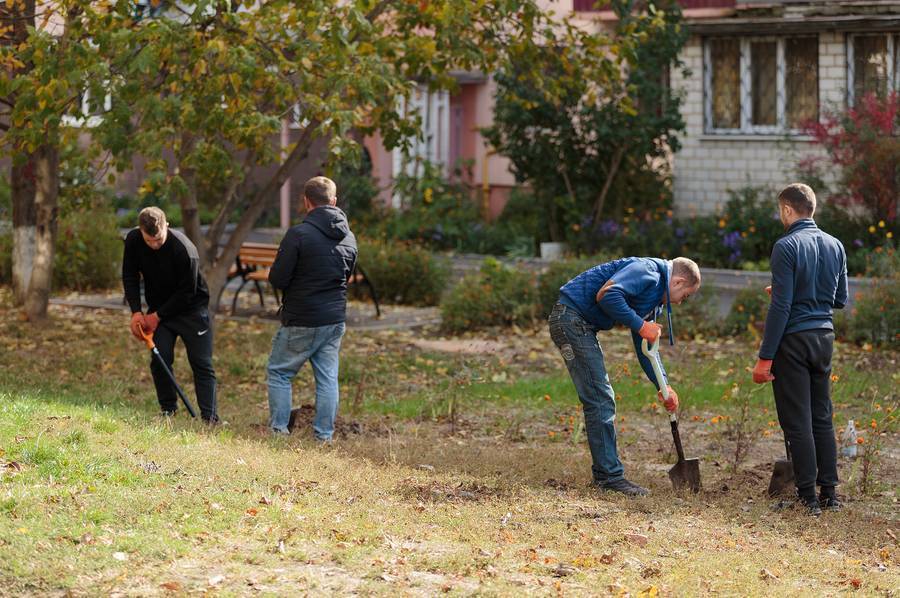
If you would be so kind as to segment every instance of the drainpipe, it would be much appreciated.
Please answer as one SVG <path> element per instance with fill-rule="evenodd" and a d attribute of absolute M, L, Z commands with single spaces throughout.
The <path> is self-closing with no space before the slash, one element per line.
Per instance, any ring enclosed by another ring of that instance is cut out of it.
<path fill-rule="evenodd" d="M 485 221 L 490 221 L 490 188 L 488 164 L 490 156 L 494 155 L 496 152 L 492 149 L 488 149 L 483 158 L 482 165 L 482 216 Z"/>

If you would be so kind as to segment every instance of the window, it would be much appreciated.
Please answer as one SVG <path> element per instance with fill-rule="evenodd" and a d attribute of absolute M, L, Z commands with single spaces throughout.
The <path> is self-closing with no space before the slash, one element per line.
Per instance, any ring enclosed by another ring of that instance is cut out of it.
<path fill-rule="evenodd" d="M 898 74 L 898 45 L 900 45 L 900 34 L 878 34 L 876 35 L 854 35 L 849 38 L 847 46 L 848 60 L 848 103 L 852 105 L 861 98 L 870 93 L 882 96 L 893 90 L 900 88 L 900 74 Z"/>
<path fill-rule="evenodd" d="M 450 112 L 449 93 L 445 91 L 431 92 L 424 86 L 419 86 L 413 93 L 408 102 L 401 105 L 401 111 L 408 113 L 413 112 L 417 113 L 421 120 L 421 135 L 411 141 L 408 154 L 404 154 L 403 150 L 399 148 L 393 150 L 393 176 L 396 177 L 402 173 L 414 178 L 422 174 L 422 161 L 442 166 L 446 172 L 450 155 Z M 395 207 L 399 207 L 398 198 L 394 198 Z"/>
<path fill-rule="evenodd" d="M 818 117 L 818 39 L 814 37 L 776 38 L 769 37 L 747 38 L 710 38 L 704 45 L 705 128 L 708 133 L 721 134 L 776 134 L 798 130 L 803 123 Z"/>
<path fill-rule="evenodd" d="M 105 113 L 110 111 L 112 107 L 111 95 L 107 94 L 104 96 L 102 101 L 96 101 L 89 90 L 85 90 L 81 95 L 74 115 L 64 115 L 62 121 L 63 125 L 74 127 L 85 127 L 90 128 L 98 126 L 101 122 Z"/>

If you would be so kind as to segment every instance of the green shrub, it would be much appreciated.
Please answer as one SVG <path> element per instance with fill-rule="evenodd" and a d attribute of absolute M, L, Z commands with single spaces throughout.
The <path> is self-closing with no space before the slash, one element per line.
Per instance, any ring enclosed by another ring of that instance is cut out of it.
<path fill-rule="evenodd" d="M 529 326 L 535 324 L 538 313 L 537 292 L 534 275 L 505 266 L 493 258 L 489 258 L 484 261 L 479 272 L 464 278 L 441 302 L 441 312 L 444 329 L 452 333 L 456 333 L 495 326 Z"/>
<path fill-rule="evenodd" d="M 741 335 L 755 330 L 757 334 L 763 330 L 770 299 L 768 295 L 762 288 L 750 287 L 742 290 L 738 293 L 723 326 L 722 333 L 726 335 Z"/>
<path fill-rule="evenodd" d="M 900 345 L 900 302 L 897 297 L 900 293 L 900 253 L 891 247 L 886 250 L 874 250 L 867 261 L 867 272 L 874 277 L 871 288 L 856 295 L 846 332 L 847 337 L 857 342 L 867 342 L 875 345 L 896 346 Z"/>
<path fill-rule="evenodd" d="M 539 275 L 537 282 L 537 292 L 539 308 L 539 315 L 543 318 L 548 317 L 559 296 L 559 289 L 571 279 L 594 266 L 610 260 L 599 256 L 597 257 L 554 261 L 544 272 Z"/>
<path fill-rule="evenodd" d="M 719 315 L 717 303 L 717 295 L 714 290 L 702 287 L 699 291 L 681 304 L 672 306 L 673 314 L 673 331 L 677 340 L 688 340 L 703 336 L 709 337 L 718 335 L 723 326 L 722 319 Z M 668 316 L 665 310 L 659 322 L 663 326 L 664 335 L 668 335 Z"/>
<path fill-rule="evenodd" d="M 11 284 L 12 276 L 12 236 L 11 231 L 0 228 L 0 284 Z"/>
<path fill-rule="evenodd" d="M 87 290 L 112 288 L 120 282 L 123 244 L 116 225 L 116 218 L 110 213 L 95 210 L 91 212 L 83 211 L 74 211 L 64 215 L 60 220 L 55 250 L 55 257 L 53 271 L 53 285 L 55 289 Z"/>
<path fill-rule="evenodd" d="M 875 279 L 872 287 L 858 296 L 851 313 L 851 324 L 847 332 L 849 337 L 856 342 L 866 342 L 876 345 L 898 347 L 900 343 L 900 278 L 896 277 L 892 279 Z"/>
<path fill-rule="evenodd" d="M 418 246 L 396 242 L 377 242 L 361 241 L 359 249 L 359 263 L 371 280 L 378 294 L 380 301 L 387 303 L 426 306 L 437 305 L 448 282 L 450 270 L 447 264 L 426 249 Z M 355 298 L 367 297 L 367 290 L 361 285 L 352 285 L 351 296 Z"/>

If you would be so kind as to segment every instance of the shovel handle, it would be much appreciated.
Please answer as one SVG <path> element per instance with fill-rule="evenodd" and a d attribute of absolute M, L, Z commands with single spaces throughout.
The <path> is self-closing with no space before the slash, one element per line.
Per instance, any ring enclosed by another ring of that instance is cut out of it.
<path fill-rule="evenodd" d="M 153 339 L 153 333 L 145 331 L 143 327 L 139 326 L 140 333 L 148 349 L 152 350 L 156 347 Z"/>
<path fill-rule="evenodd" d="M 664 401 L 668 400 L 668 389 L 660 366 L 658 349 L 659 345 L 659 338 L 650 346 L 647 340 L 643 338 L 641 346 L 643 354 L 650 360 L 656 380 Z M 677 421 L 676 416 L 674 412 L 670 412 L 670 421 L 673 422 Z"/>
<path fill-rule="evenodd" d="M 651 346 L 646 339 L 642 340 L 642 351 L 646 357 L 650 360 L 656 379 L 664 400 L 668 399 L 668 389 L 664 381 L 664 377 L 659 362 L 658 352 L 659 342 L 659 338 Z M 675 412 L 669 412 L 670 425 L 679 461 L 684 461 L 685 459 L 679 431 L 677 417 Z"/>

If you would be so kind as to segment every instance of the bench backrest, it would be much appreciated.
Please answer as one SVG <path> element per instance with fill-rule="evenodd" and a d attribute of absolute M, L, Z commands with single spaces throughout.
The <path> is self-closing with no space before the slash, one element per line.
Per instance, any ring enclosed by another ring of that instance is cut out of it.
<path fill-rule="evenodd" d="M 238 256 L 240 263 L 245 266 L 255 266 L 270 267 L 274 262 L 278 249 L 278 245 L 259 243 L 245 243 L 241 245 Z"/>

